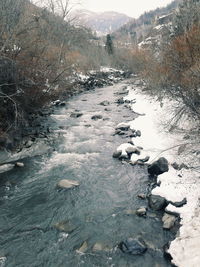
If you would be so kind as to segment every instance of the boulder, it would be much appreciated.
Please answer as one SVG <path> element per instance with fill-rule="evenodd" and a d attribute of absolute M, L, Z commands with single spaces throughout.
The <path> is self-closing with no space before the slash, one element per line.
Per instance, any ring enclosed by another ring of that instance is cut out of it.
<path fill-rule="evenodd" d="M 156 161 L 151 164 L 148 168 L 148 170 L 149 174 L 153 176 L 155 175 L 159 175 L 163 173 L 168 171 L 169 169 L 169 164 L 167 160 L 163 157 L 160 158 Z"/>
<path fill-rule="evenodd" d="M 165 209 L 166 205 L 167 207 L 167 203 L 166 199 L 158 195 L 150 195 L 148 200 L 149 204 L 149 205 L 152 209 L 157 211 Z"/>
<path fill-rule="evenodd" d="M 102 115 L 94 115 L 90 118 L 93 120 L 98 120 L 103 118 Z"/>
<path fill-rule="evenodd" d="M 175 225 L 176 220 L 176 216 L 166 213 L 165 213 L 163 217 L 162 216 L 163 228 L 169 230 Z"/>
<path fill-rule="evenodd" d="M 147 248 L 143 240 L 138 239 L 128 238 L 127 240 L 123 241 L 119 244 L 119 248 L 123 251 L 122 252 L 133 255 L 140 255 L 144 254 L 147 250 Z"/>
<path fill-rule="evenodd" d="M 77 181 L 64 179 L 62 180 L 56 185 L 60 188 L 65 189 L 69 189 L 79 186 L 79 183 Z"/>

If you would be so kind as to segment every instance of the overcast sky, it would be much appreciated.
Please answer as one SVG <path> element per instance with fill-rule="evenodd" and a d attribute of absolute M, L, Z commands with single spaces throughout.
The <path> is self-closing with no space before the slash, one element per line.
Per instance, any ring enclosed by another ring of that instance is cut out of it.
<path fill-rule="evenodd" d="M 104 11 L 116 11 L 122 13 L 124 13 L 132 17 L 136 18 L 146 11 L 152 10 L 158 7 L 166 6 L 168 4 L 172 2 L 172 0 L 80 0 L 81 4 L 82 2 L 81 7 L 88 10 L 101 12 Z"/>

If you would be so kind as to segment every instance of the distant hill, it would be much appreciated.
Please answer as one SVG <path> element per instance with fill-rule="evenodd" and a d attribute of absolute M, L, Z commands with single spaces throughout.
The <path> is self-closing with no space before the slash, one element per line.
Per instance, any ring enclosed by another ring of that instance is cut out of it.
<path fill-rule="evenodd" d="M 129 22 L 132 18 L 124 14 L 119 13 L 110 11 L 106 12 L 103 12 L 99 13 L 86 10 L 77 10 L 72 13 L 72 16 L 76 17 L 75 18 L 76 24 L 78 20 L 78 22 L 83 25 L 90 28 L 94 31 L 96 31 L 98 35 L 103 35 L 114 32 L 118 29 L 123 25 Z"/>

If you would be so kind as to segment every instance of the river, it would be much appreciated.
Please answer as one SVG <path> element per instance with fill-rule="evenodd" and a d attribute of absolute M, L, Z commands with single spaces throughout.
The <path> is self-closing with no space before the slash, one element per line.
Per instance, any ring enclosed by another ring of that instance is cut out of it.
<path fill-rule="evenodd" d="M 163 257 L 162 248 L 168 241 L 173 239 L 174 235 L 168 231 L 163 231 L 161 222 L 162 214 L 156 213 L 149 210 L 146 218 L 140 217 L 131 212 L 142 206 L 147 206 L 146 200 L 138 199 L 137 194 L 146 192 L 149 182 L 146 166 L 132 166 L 111 157 L 113 153 L 119 145 L 129 140 L 114 134 L 116 125 L 123 121 L 129 121 L 136 118 L 135 113 L 121 105 L 115 102 L 120 96 L 116 94 L 127 85 L 126 81 L 115 85 L 83 93 L 70 99 L 66 107 L 58 108 L 51 117 L 51 129 L 55 134 L 55 139 L 52 145 L 54 151 L 41 156 L 30 157 L 23 160 L 25 167 L 12 170 L 1 175 L 0 186 L 0 256 L 6 259 L 0 266 L 17 267 L 30 267 L 43 266 L 48 267 L 67 266 L 109 266 L 158 267 L 171 266 Z M 116 247 L 119 243 L 129 237 L 136 237 L 141 235 L 150 249 L 142 256 L 133 256 L 124 254 Z M 71 179 L 80 182 L 80 187 L 70 190 L 59 190 L 56 186 L 61 179 Z M 87 243 L 87 250 L 83 253 L 77 253 L 83 242 Z M 77 118 L 70 117 L 71 112 L 78 111 L 84 114 Z M 101 115 L 102 119 L 94 120 L 90 119 L 94 115 Z M 111 102 L 108 106 L 99 105 L 104 100 Z M 65 226 L 65 231 L 58 230 L 58 223 Z"/>

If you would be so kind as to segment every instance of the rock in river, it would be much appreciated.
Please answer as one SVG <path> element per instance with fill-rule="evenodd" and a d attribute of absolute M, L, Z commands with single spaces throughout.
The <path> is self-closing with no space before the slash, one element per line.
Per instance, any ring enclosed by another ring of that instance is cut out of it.
<path fill-rule="evenodd" d="M 77 181 L 64 179 L 60 181 L 57 185 L 58 187 L 64 189 L 68 189 L 73 188 L 79 186 L 79 183 Z"/>
<path fill-rule="evenodd" d="M 76 250 L 77 253 L 85 253 L 87 251 L 88 247 L 88 245 L 86 241 L 84 241 L 79 249 Z"/>
<path fill-rule="evenodd" d="M 102 119 L 102 115 L 95 115 L 90 118 L 93 120 L 97 120 Z"/>
<path fill-rule="evenodd" d="M 130 127 L 130 124 L 126 123 L 119 123 L 116 127 L 115 129 L 117 130 L 128 131 Z"/>
<path fill-rule="evenodd" d="M 98 105 L 107 106 L 111 103 L 109 101 L 105 100 L 106 101 L 103 101 Z"/>
<path fill-rule="evenodd" d="M 148 168 L 148 171 L 150 175 L 159 175 L 163 173 L 168 171 L 169 169 L 169 165 L 167 160 L 163 157 L 160 158 L 156 161 L 151 164 Z"/>
<path fill-rule="evenodd" d="M 140 208 L 136 211 L 136 213 L 139 217 L 140 216 L 146 216 L 147 210 L 145 207 L 142 207 Z"/>
<path fill-rule="evenodd" d="M 168 230 L 172 228 L 175 224 L 176 220 L 176 216 L 168 214 L 169 213 L 165 213 L 162 219 L 163 224 L 163 228 Z"/>
<path fill-rule="evenodd" d="M 72 221 L 67 220 L 65 221 L 63 221 L 55 224 L 54 226 L 57 230 L 68 233 L 71 233 L 78 227 L 71 222 Z"/>
<path fill-rule="evenodd" d="M 20 168 L 24 167 L 24 163 L 22 162 L 17 162 L 16 161 L 15 166 Z"/>
<path fill-rule="evenodd" d="M 125 253 L 131 254 L 132 255 L 140 255 L 144 254 L 147 250 L 147 248 L 143 241 L 144 240 L 129 238 L 127 240 L 123 241 L 119 244 L 119 248 Z"/>
<path fill-rule="evenodd" d="M 164 209 L 167 205 L 167 203 L 166 199 L 158 195 L 150 195 L 148 201 L 149 199 L 149 205 L 152 209 L 157 211 L 160 210 Z"/>
<path fill-rule="evenodd" d="M 74 112 L 72 113 L 71 113 L 70 117 L 74 118 L 78 118 L 82 116 L 84 114 L 80 112 Z"/>
<path fill-rule="evenodd" d="M 122 153 L 122 151 L 120 149 L 119 151 L 115 151 L 113 154 L 113 158 L 120 158 L 120 157 Z"/>

